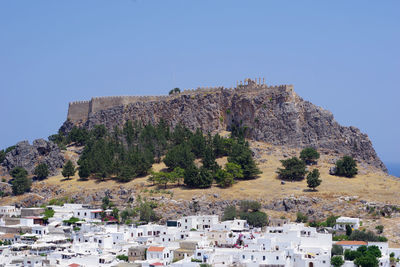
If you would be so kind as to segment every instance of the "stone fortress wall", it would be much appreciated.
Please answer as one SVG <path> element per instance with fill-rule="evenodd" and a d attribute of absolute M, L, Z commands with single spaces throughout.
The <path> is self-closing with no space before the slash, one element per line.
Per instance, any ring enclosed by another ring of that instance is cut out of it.
<path fill-rule="evenodd" d="M 265 84 L 265 79 L 257 78 L 253 80 L 248 78 L 243 81 L 236 81 L 236 88 L 214 87 L 199 87 L 195 89 L 185 89 L 179 93 L 175 93 L 170 95 L 160 96 L 118 96 L 98 97 L 94 97 L 89 101 L 77 101 L 69 103 L 68 114 L 67 119 L 73 122 L 86 121 L 88 118 L 89 114 L 99 112 L 97 111 L 108 109 L 117 106 L 126 105 L 138 102 L 163 101 L 170 100 L 183 95 L 195 95 L 228 91 L 230 92 L 245 93 L 258 92 L 261 90 L 280 90 L 293 91 L 293 85 L 287 85 L 269 86 Z"/>

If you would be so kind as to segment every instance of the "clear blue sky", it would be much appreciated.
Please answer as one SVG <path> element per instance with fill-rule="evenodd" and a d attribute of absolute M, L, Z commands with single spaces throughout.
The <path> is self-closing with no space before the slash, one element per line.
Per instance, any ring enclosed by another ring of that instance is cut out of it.
<path fill-rule="evenodd" d="M 0 149 L 22 140 L 44 137 L 56 132 L 66 118 L 69 101 L 88 99 L 93 96 L 164 94 L 174 87 L 187 88 L 218 85 L 233 86 L 237 80 L 247 77 L 263 76 L 269 84 L 294 84 L 296 90 L 303 98 L 332 111 L 338 121 L 345 126 L 354 125 L 369 135 L 378 153 L 385 162 L 399 162 L 400 142 L 399 107 L 400 87 L 400 1 L 237 1 L 110 0 L 71 0 L 67 1 L 41 0 L 1 0 L 0 8 Z"/>

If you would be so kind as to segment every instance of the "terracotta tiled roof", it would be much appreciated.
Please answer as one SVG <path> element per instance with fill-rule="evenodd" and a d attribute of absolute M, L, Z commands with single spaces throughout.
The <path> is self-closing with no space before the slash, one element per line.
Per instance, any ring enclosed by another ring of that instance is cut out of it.
<path fill-rule="evenodd" d="M 364 241 L 347 241 L 343 240 L 345 241 L 340 241 L 335 244 L 340 245 L 365 245 L 365 247 L 368 243 Z"/>
<path fill-rule="evenodd" d="M 150 264 L 150 266 L 162 266 L 164 265 L 160 262 L 155 262 L 157 263 Z"/>
<path fill-rule="evenodd" d="M 160 247 L 150 246 L 148 249 L 149 252 L 161 252 L 166 248 L 164 247 Z"/>
<path fill-rule="evenodd" d="M 81 265 L 75 263 L 73 263 L 67 266 L 71 267 L 80 267 Z"/>
<path fill-rule="evenodd" d="M 7 234 L 0 235 L 0 239 L 10 239 L 15 237 L 15 234 L 9 233 L 5 233 Z"/>

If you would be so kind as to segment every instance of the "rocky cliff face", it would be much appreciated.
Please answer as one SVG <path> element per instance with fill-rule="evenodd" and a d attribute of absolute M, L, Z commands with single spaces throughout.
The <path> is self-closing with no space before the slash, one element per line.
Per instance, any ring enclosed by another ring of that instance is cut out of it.
<path fill-rule="evenodd" d="M 172 99 L 161 99 L 157 101 L 139 101 L 126 105 L 117 106 L 89 114 L 88 119 L 79 124 L 91 129 L 95 124 L 104 124 L 107 128 L 112 129 L 116 126 L 121 126 L 128 120 L 155 123 L 162 119 L 167 120 L 172 126 L 181 123 L 193 130 L 199 128 L 206 132 L 212 132 L 229 129 L 233 123 L 248 127 L 248 137 L 258 141 L 264 141 L 276 145 L 294 147 L 314 146 L 324 153 L 331 153 L 339 155 L 351 155 L 357 159 L 386 172 L 386 168 L 378 157 L 368 136 L 355 127 L 343 127 L 335 121 L 332 113 L 304 100 L 296 94 L 291 86 L 254 88 L 250 85 L 235 90 L 220 89 L 210 92 L 199 92 L 182 93 Z M 68 131 L 74 123 L 67 121 L 63 126 L 64 130 Z"/>
<path fill-rule="evenodd" d="M 18 166 L 26 169 L 31 175 L 38 164 L 43 163 L 47 164 L 51 176 L 55 175 L 59 173 L 58 169 L 62 167 L 64 163 L 64 157 L 57 145 L 52 142 L 41 139 L 36 139 L 31 146 L 28 141 L 24 141 L 17 143 L 14 149 L 7 153 L 5 159 L 2 163 L 3 167 L 7 172 Z"/>

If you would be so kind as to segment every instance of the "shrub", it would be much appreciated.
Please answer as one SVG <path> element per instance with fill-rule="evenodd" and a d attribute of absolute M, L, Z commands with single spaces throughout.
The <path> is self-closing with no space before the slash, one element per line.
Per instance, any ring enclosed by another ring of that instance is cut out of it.
<path fill-rule="evenodd" d="M 118 255 L 115 257 L 119 260 L 123 261 L 128 262 L 129 259 L 128 256 L 121 254 L 122 255 Z"/>
<path fill-rule="evenodd" d="M 340 176 L 342 176 L 350 178 L 355 176 L 358 172 L 356 161 L 350 156 L 345 156 L 341 159 L 336 161 L 336 170 L 335 175 Z"/>
<path fill-rule="evenodd" d="M 315 149 L 311 147 L 307 147 L 302 150 L 300 154 L 300 159 L 304 161 L 307 165 L 314 164 L 316 164 L 318 159 L 319 159 L 320 155 Z"/>
<path fill-rule="evenodd" d="M 379 225 L 374 228 L 376 229 L 378 234 L 382 234 L 384 229 L 384 226 L 383 225 Z"/>
<path fill-rule="evenodd" d="M 281 160 L 281 162 L 284 168 L 278 168 L 277 173 L 278 173 L 280 178 L 286 180 L 292 180 L 290 181 L 300 180 L 304 179 L 304 177 L 306 173 L 306 164 L 301 160 L 296 157 L 292 157 L 292 158 L 285 160 Z"/>

